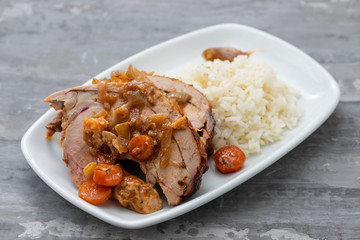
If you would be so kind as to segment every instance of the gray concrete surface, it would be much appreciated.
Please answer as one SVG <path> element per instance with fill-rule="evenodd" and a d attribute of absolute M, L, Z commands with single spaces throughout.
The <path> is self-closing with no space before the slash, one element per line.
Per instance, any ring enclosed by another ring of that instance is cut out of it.
<path fill-rule="evenodd" d="M 0 239 L 216 239 L 360 239 L 360 9 L 360 0 L 332 0 L 218 1 L 203 0 L 195 1 L 149 1 L 143 0 L 123 1 L 19 1 L 1 0 L 0 5 L 0 225 Z M 261 29 L 282 38 L 298 47 L 320 62 L 337 80 L 341 88 L 341 101 L 333 114 L 317 131 L 292 151 L 263 172 L 219 198 L 193 211 L 161 224 L 138 230 L 128 230 L 112 226 L 97 219 L 68 203 L 44 183 L 29 166 L 21 153 L 20 140 L 25 132 L 49 107 L 41 100 L 52 92 L 81 84 L 89 78 L 127 57 L 160 42 L 202 27 L 225 22 L 240 23 Z"/>

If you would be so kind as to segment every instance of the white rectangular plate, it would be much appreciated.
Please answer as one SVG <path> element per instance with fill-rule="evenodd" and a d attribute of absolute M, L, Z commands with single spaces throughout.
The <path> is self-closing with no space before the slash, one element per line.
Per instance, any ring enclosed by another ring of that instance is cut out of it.
<path fill-rule="evenodd" d="M 96 78 L 108 77 L 111 71 L 118 69 L 126 70 L 130 63 L 140 70 L 161 72 L 165 74 L 174 75 L 189 63 L 202 63 L 201 55 L 202 51 L 209 47 L 235 47 L 245 51 L 255 49 L 262 49 L 266 52 L 252 54 L 251 61 L 264 61 L 274 68 L 278 75 L 278 79 L 300 90 L 301 94 L 299 101 L 305 111 L 297 127 L 284 133 L 282 140 L 264 147 L 260 153 L 249 157 L 241 170 L 233 174 L 224 175 L 216 171 L 212 160 L 209 160 L 209 170 L 205 173 L 200 189 L 190 198 L 177 206 L 169 206 L 165 203 L 162 210 L 148 215 L 144 215 L 124 209 L 115 201 L 109 201 L 99 206 L 94 206 L 80 199 L 77 194 L 77 189 L 73 183 L 66 165 L 62 161 L 62 150 L 56 140 L 49 141 L 45 139 L 45 125 L 52 120 L 55 114 L 55 110 L 50 110 L 34 123 L 22 138 L 22 151 L 33 170 L 54 190 L 64 198 L 76 206 L 96 217 L 116 226 L 135 229 L 150 226 L 178 216 L 194 209 L 220 196 L 252 177 L 272 164 L 300 143 L 318 128 L 330 115 L 334 110 L 339 100 L 340 95 L 338 85 L 331 75 L 315 61 L 303 52 L 286 42 L 264 32 L 250 27 L 234 24 L 223 24 L 204 28 L 162 43 L 139 53 L 119 63 L 96 76 Z"/>

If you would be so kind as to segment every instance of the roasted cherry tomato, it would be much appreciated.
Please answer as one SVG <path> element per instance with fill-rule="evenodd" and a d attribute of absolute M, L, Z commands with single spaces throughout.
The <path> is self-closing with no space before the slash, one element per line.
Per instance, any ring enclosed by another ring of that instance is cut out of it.
<path fill-rule="evenodd" d="M 101 163 L 103 164 L 99 164 L 95 167 L 94 172 L 93 178 L 94 182 L 100 185 L 107 186 L 114 186 L 118 185 L 122 181 L 123 175 L 123 171 L 121 167 L 117 165 L 113 165 L 107 164 Z"/>
<path fill-rule="evenodd" d="M 108 199 L 111 195 L 112 191 L 111 192 L 111 187 L 105 186 L 100 185 L 95 183 L 92 179 L 89 179 L 80 186 L 78 193 L 79 197 L 87 202 L 91 204 L 96 205 L 100 204 Z"/>
<path fill-rule="evenodd" d="M 129 151 L 130 155 L 138 159 L 139 160 L 146 160 L 151 157 L 151 156 L 153 153 L 153 147 L 154 149 L 153 143 L 151 137 L 150 137 L 146 135 L 141 135 L 132 138 L 129 143 Z"/>
<path fill-rule="evenodd" d="M 237 171 L 242 167 L 246 159 L 246 157 L 244 153 L 241 149 L 236 146 L 228 146 L 218 149 L 214 155 L 214 159 L 216 166 L 220 172 L 225 173 L 229 173 Z"/>

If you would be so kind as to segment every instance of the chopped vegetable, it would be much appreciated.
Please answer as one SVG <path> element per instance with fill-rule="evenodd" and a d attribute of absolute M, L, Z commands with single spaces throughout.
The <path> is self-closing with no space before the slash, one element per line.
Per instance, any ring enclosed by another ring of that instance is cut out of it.
<path fill-rule="evenodd" d="M 119 107 L 113 111 L 113 125 L 117 125 L 116 124 L 125 122 L 129 120 L 129 110 L 126 108 Z"/>
<path fill-rule="evenodd" d="M 102 110 L 102 111 L 92 117 L 95 118 L 104 117 L 104 119 L 107 115 L 107 112 L 104 110 Z"/>
<path fill-rule="evenodd" d="M 186 115 L 185 115 L 181 117 L 176 119 L 172 124 L 172 128 L 175 129 L 185 129 L 186 127 L 187 122 L 187 118 Z"/>
<path fill-rule="evenodd" d="M 111 195 L 112 191 L 111 192 L 111 187 L 99 185 L 95 183 L 92 179 L 89 179 L 80 186 L 78 193 L 79 197 L 89 203 L 95 205 L 101 204 L 103 202 L 109 199 Z"/>
<path fill-rule="evenodd" d="M 151 137 L 150 137 L 146 135 L 141 135 L 132 138 L 129 143 L 129 151 L 130 155 L 138 159 L 139 160 L 146 160 L 152 156 L 153 152 L 153 147 L 154 149 L 153 143 Z"/>
<path fill-rule="evenodd" d="M 119 139 L 113 139 L 112 142 L 112 144 L 117 150 L 119 154 L 126 153 L 128 150 L 126 144 L 122 143 L 122 141 L 120 143 Z M 124 139 L 120 139 L 122 140 Z"/>
<path fill-rule="evenodd" d="M 132 66 L 132 64 L 130 64 L 127 70 L 126 75 L 129 79 L 137 79 L 135 78 L 139 75 L 140 71 Z"/>
<path fill-rule="evenodd" d="M 112 71 L 111 74 L 111 80 L 115 82 L 127 82 L 129 81 L 126 76 L 126 72 L 125 71 L 115 70 L 117 71 Z"/>
<path fill-rule="evenodd" d="M 218 149 L 214 155 L 214 159 L 216 166 L 220 172 L 225 173 L 229 173 L 238 171 L 243 165 L 246 159 L 246 157 L 243 151 L 239 148 L 235 146 L 231 145 L 232 146 L 228 146 Z"/>
<path fill-rule="evenodd" d="M 108 86 L 106 81 L 105 83 L 99 83 L 98 86 L 98 101 L 102 103 L 105 103 L 106 101 L 107 94 L 107 90 Z"/>
<path fill-rule="evenodd" d="M 154 114 L 149 116 L 148 115 L 148 120 L 154 123 L 158 126 L 160 126 L 166 122 L 167 115 L 165 114 Z"/>
<path fill-rule="evenodd" d="M 95 183 L 105 186 L 115 186 L 119 184 L 122 180 L 123 176 L 123 172 L 122 168 L 117 165 L 106 164 L 102 163 L 97 165 L 94 170 L 94 174 L 93 179 Z"/>
<path fill-rule="evenodd" d="M 97 162 L 89 162 L 91 163 L 87 164 L 83 171 L 84 171 L 85 176 L 89 179 L 92 179 L 94 174 L 94 170 L 97 164 L 95 163 Z"/>
<path fill-rule="evenodd" d="M 174 99 L 177 103 L 182 104 L 189 102 L 191 98 L 191 95 L 187 94 L 189 93 L 183 92 L 171 92 L 166 95 L 166 96 L 171 99 Z"/>
<path fill-rule="evenodd" d="M 166 126 L 162 135 L 161 142 L 160 161 L 160 167 L 163 168 L 164 168 L 169 164 L 170 160 L 170 154 L 171 142 L 173 130 L 171 126 Z"/>
<path fill-rule="evenodd" d="M 99 132 L 105 129 L 108 125 L 108 121 L 102 116 L 101 117 L 95 118 L 84 118 L 84 122 L 83 127 L 85 132 Z"/>
<path fill-rule="evenodd" d="M 117 136 L 118 136 L 125 139 L 129 140 L 130 138 L 130 127 L 128 122 L 124 122 L 126 123 L 121 123 L 116 125 L 114 128 L 117 134 Z"/>

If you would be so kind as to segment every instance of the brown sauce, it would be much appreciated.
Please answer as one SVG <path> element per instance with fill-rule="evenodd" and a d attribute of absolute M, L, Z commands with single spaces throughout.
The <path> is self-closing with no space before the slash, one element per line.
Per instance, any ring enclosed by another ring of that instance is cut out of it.
<path fill-rule="evenodd" d="M 109 158 L 111 162 L 121 154 L 128 153 L 130 140 L 137 136 L 144 135 L 149 137 L 152 142 L 145 146 L 152 146 L 151 155 L 156 156 L 160 153 L 160 167 L 165 168 L 170 163 L 170 148 L 173 129 L 185 129 L 187 122 L 186 116 L 176 119 L 172 124 L 166 114 L 142 114 L 143 107 L 155 104 L 157 99 L 162 96 L 156 90 L 153 84 L 147 80 L 147 73 L 138 71 L 130 65 L 127 71 L 112 71 L 110 79 L 93 79 L 93 84 L 96 84 L 98 89 L 97 96 L 98 102 L 103 104 L 104 110 L 89 119 L 84 119 L 84 138 L 90 147 L 92 154 L 99 155 L 99 161 Z M 190 95 L 183 93 L 174 93 L 169 97 L 173 98 L 183 104 L 190 100 Z M 119 87 L 118 93 L 108 91 L 110 84 Z M 136 148 L 136 151 L 147 151 L 146 149 Z M 153 157 L 145 157 L 148 161 Z M 137 156 L 142 156 L 141 152 Z"/>

